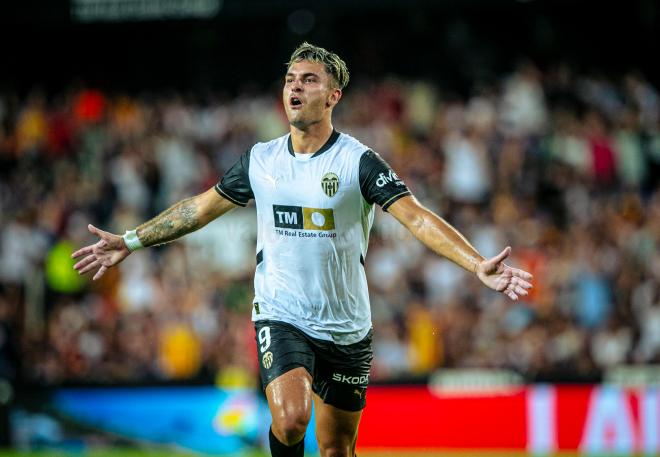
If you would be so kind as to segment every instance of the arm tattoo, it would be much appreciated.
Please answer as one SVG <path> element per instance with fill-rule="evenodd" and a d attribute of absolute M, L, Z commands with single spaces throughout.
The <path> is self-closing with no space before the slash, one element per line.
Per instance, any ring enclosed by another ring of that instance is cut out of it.
<path fill-rule="evenodd" d="M 137 229 L 138 238 L 145 247 L 166 243 L 198 229 L 202 227 L 197 212 L 197 204 L 194 198 L 189 198 L 179 202 L 152 219 L 139 226 Z"/>

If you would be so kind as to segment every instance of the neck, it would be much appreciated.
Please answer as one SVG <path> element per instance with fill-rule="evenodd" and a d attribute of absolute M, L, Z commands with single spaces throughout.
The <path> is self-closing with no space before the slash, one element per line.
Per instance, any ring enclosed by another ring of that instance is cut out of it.
<path fill-rule="evenodd" d="M 315 153 L 328 141 L 333 131 L 333 125 L 329 122 L 320 122 L 308 126 L 303 130 L 291 125 L 290 130 L 293 148 L 296 153 Z"/>

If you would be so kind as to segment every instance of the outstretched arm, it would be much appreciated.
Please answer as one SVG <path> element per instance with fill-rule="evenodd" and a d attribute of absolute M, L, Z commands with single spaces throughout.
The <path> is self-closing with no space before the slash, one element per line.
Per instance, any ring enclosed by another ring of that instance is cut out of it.
<path fill-rule="evenodd" d="M 145 247 L 166 243 L 203 227 L 213 220 L 238 206 L 219 195 L 215 189 L 211 188 L 205 192 L 196 196 L 178 202 L 154 218 L 138 226 L 136 233 L 141 243 Z"/>
<path fill-rule="evenodd" d="M 203 227 L 216 218 L 238 206 L 219 195 L 215 189 L 211 188 L 202 194 L 180 201 L 157 216 L 141 225 L 136 230 L 137 239 L 142 246 L 146 247 L 166 243 Z M 80 275 L 99 267 L 92 280 L 97 280 L 111 267 L 119 263 L 131 253 L 122 236 L 103 231 L 90 224 L 87 228 L 101 239 L 98 242 L 80 249 L 72 254 L 73 258 L 85 257 L 73 266 Z"/>
<path fill-rule="evenodd" d="M 502 262 L 511 253 L 511 248 L 507 247 L 498 255 L 490 259 L 485 259 L 459 232 L 443 219 L 423 206 L 412 196 L 405 196 L 392 204 L 387 210 L 412 233 L 420 241 L 436 253 L 445 257 L 468 271 L 475 273 L 484 284 L 490 288 L 503 293 L 513 300 L 528 294 L 527 290 L 532 287 L 530 282 L 532 275 L 525 271 L 508 266 Z"/>

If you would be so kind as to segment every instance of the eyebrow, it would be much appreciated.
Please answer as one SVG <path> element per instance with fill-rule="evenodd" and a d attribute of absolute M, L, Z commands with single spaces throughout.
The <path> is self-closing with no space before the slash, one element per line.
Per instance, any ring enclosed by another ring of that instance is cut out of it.
<path fill-rule="evenodd" d="M 304 78 L 310 76 L 319 77 L 319 75 L 313 72 L 306 72 L 308 73 L 303 73 L 302 76 Z M 287 77 L 292 76 L 296 76 L 296 73 L 293 73 L 289 72 L 284 76 Z"/>

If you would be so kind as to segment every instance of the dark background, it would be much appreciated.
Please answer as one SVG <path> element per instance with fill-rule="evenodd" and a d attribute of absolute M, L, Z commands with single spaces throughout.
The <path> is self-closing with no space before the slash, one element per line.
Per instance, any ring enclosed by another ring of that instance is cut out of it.
<path fill-rule="evenodd" d="M 171 88 L 179 90 L 244 89 L 247 83 L 267 86 L 282 75 L 282 59 L 303 39 L 322 45 L 344 56 L 354 77 L 393 74 L 435 79 L 444 87 L 463 93 L 480 81 L 488 80 L 507 71 L 521 59 L 530 58 L 542 69 L 564 62 L 579 72 L 600 72 L 608 74 L 637 69 L 643 72 L 651 82 L 659 81 L 660 5 L 652 0 L 635 0 L 624 2 L 558 0 L 553 1 L 474 0 L 450 1 L 283 1 L 225 0 L 216 16 L 208 19 L 167 20 L 114 23 L 78 23 L 71 16 L 69 2 L 62 0 L 45 1 L 4 1 L 0 6 L 0 39 L 4 49 L 0 58 L 0 88 L 24 91 L 38 84 L 48 90 L 76 82 L 120 90 L 139 91 Z"/>

